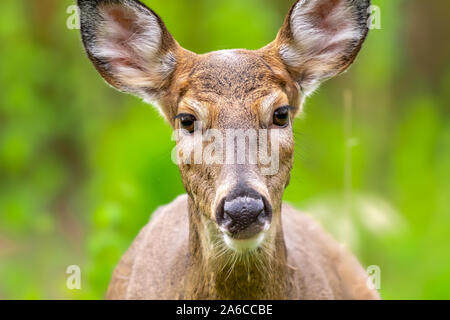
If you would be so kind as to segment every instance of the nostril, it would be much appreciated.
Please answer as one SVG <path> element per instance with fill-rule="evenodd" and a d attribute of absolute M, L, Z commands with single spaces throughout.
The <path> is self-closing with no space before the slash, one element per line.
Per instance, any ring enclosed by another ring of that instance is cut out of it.
<path fill-rule="evenodd" d="M 225 199 L 223 199 L 220 203 L 217 208 L 216 215 L 216 219 L 218 224 L 222 226 L 226 226 L 231 220 L 231 218 L 224 210 Z"/>

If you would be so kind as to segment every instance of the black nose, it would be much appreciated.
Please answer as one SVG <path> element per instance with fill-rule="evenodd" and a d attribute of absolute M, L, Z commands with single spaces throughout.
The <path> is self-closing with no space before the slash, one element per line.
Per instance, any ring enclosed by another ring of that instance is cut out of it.
<path fill-rule="evenodd" d="M 240 239 L 247 239 L 254 236 L 263 230 L 266 223 L 270 223 L 271 217 L 271 209 L 266 199 L 256 192 L 252 190 L 248 190 L 247 192 L 238 194 L 233 194 L 224 199 L 218 209 L 216 217 L 218 224 L 235 238 Z"/>

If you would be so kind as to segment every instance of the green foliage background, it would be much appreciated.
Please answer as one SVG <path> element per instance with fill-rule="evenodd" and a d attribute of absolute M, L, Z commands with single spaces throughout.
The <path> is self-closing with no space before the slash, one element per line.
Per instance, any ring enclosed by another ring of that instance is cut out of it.
<path fill-rule="evenodd" d="M 183 191 L 177 167 L 169 160 L 173 144 L 170 130 L 155 110 L 133 97 L 117 93 L 103 82 L 84 55 L 77 30 L 66 28 L 67 7 L 75 3 L 70 0 L 1 0 L 0 5 L 0 299 L 91 299 L 103 297 L 113 268 L 155 208 L 171 201 Z M 384 299 L 409 298 L 413 299 L 450 298 L 450 114 L 449 13 L 450 1 L 441 0 L 373 0 L 381 9 L 381 30 L 373 30 L 356 63 L 348 73 L 327 83 L 307 103 L 305 113 L 296 123 L 297 155 L 291 184 L 284 198 L 316 217 L 340 240 L 350 246 L 365 266 L 376 265 L 381 269 L 381 293 Z M 198 53 L 227 48 L 243 47 L 254 50 L 273 40 L 293 0 L 146 0 L 147 4 L 162 16 L 171 32 L 184 47 Z M 66 267 L 79 264 L 82 271 L 82 290 L 69 291 L 66 287 Z M 344 110 L 344 94 L 352 96 L 352 112 Z M 351 186 L 344 178 L 351 168 Z M 349 144 L 353 145 L 349 158 Z"/>

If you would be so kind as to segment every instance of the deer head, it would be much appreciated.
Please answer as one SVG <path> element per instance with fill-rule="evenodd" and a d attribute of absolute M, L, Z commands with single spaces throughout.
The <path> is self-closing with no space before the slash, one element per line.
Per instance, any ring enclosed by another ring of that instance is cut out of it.
<path fill-rule="evenodd" d="M 354 60 L 368 32 L 367 23 L 370 0 L 300 0 L 294 4 L 275 40 L 263 48 L 255 51 L 243 50 L 227 50 L 198 55 L 184 49 L 175 41 L 158 15 L 139 1 L 133 0 L 79 0 L 83 43 L 89 57 L 98 71 L 109 84 L 121 91 L 136 95 L 155 105 L 174 129 L 179 131 L 177 138 L 178 157 L 188 161 L 178 161 L 183 182 L 190 197 L 191 222 L 203 240 L 210 243 L 219 241 L 228 248 L 237 251 L 252 251 L 272 241 L 281 226 L 281 205 L 283 192 L 288 184 L 293 161 L 294 149 L 292 122 L 301 111 L 304 100 L 324 81 L 344 72 Z M 226 154 L 232 158 L 244 157 L 243 161 L 199 161 L 192 160 L 190 151 L 206 146 L 206 139 L 196 139 L 209 131 L 215 138 L 231 134 L 244 135 L 241 146 L 249 147 L 243 150 L 236 145 L 216 149 L 213 154 Z M 276 153 L 277 171 L 264 175 L 265 165 L 258 156 L 255 161 L 250 161 L 251 138 L 256 137 L 257 145 L 264 141 Z M 268 132 L 265 137 L 259 133 Z"/>

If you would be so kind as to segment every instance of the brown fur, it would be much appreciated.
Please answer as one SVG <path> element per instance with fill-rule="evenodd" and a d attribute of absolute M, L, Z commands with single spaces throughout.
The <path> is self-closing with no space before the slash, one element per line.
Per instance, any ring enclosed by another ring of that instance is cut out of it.
<path fill-rule="evenodd" d="M 255 261 L 250 261 L 247 267 L 242 260 L 230 271 L 229 265 L 222 265 L 220 261 L 211 261 L 201 264 L 201 244 L 196 233 L 190 231 L 188 196 L 184 195 L 178 198 L 171 204 L 157 210 L 151 221 L 141 232 L 116 269 L 107 294 L 107 299 L 379 299 L 378 293 L 366 287 L 367 276 L 364 270 L 353 256 L 342 246 L 335 241 L 316 223 L 310 218 L 287 205 L 283 206 L 283 221 L 284 231 L 279 234 L 276 254 L 257 265 Z"/>
<path fill-rule="evenodd" d="M 301 109 L 305 98 L 304 85 L 310 83 L 310 88 L 329 77 L 345 70 L 355 58 L 367 33 L 365 23 L 368 0 L 334 0 L 332 6 L 325 5 L 325 0 L 312 0 L 312 20 L 325 34 L 337 32 L 324 22 L 340 6 L 349 6 L 350 10 L 340 10 L 352 19 L 353 23 L 341 25 L 359 27 L 361 38 L 356 41 L 344 41 L 339 44 L 342 50 L 335 52 L 335 45 L 326 47 L 318 53 L 301 46 L 309 43 L 303 38 L 294 38 L 291 17 L 297 4 L 293 8 L 274 42 L 259 50 L 228 50 L 198 55 L 181 48 L 168 32 L 162 21 L 154 12 L 135 0 L 80 0 L 83 39 L 88 55 L 104 78 L 117 89 L 155 100 L 169 123 L 175 130 L 181 126 L 175 116 L 184 113 L 192 114 L 203 123 L 204 129 L 216 129 L 223 133 L 228 129 L 279 129 L 281 139 L 279 149 L 279 170 L 275 175 L 266 176 L 261 174 L 262 163 L 252 164 L 215 165 L 180 163 L 179 168 L 187 194 L 153 214 L 152 220 L 141 232 L 116 269 L 107 294 L 108 299 L 361 299 L 378 298 L 377 292 L 368 289 L 366 285 L 367 276 L 355 258 L 340 246 L 309 218 L 282 204 L 283 193 L 288 184 L 293 163 L 294 149 L 292 122 Z M 226 246 L 216 220 L 216 210 L 220 201 L 238 185 L 245 185 L 259 193 L 270 202 L 272 219 L 267 235 L 258 249 L 238 254 Z M 274 110 L 287 105 L 292 107 L 289 126 L 280 129 L 272 122 Z M 183 154 L 184 139 L 178 138 L 177 143 L 179 156 Z M 324 61 L 321 54 L 330 49 L 333 59 Z M 110 42 L 114 44 L 113 54 L 101 47 Z M 122 32 L 110 32 L 102 19 L 107 20 L 112 30 L 126 30 Z M 152 54 L 143 54 L 141 44 L 150 44 L 146 47 Z M 147 30 L 135 21 L 142 22 L 153 30 Z M 156 42 L 160 46 L 153 51 Z M 269 97 L 270 105 L 264 105 Z"/>

